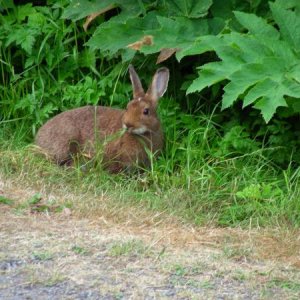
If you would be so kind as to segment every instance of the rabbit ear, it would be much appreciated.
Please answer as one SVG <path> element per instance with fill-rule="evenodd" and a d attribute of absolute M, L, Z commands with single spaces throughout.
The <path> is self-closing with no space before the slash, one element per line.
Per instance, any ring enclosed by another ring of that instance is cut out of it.
<path fill-rule="evenodd" d="M 169 72 L 168 68 L 164 67 L 163 67 L 159 69 L 158 69 L 155 74 L 152 80 L 152 82 L 147 92 L 147 93 L 154 102 L 157 102 L 159 98 L 163 96 L 167 88 L 168 84 L 169 76 Z"/>
<path fill-rule="evenodd" d="M 144 96 L 145 93 L 138 75 L 137 74 L 133 66 L 131 64 L 129 67 L 129 72 L 132 85 L 133 91 L 133 96 L 135 99 L 140 97 Z"/>

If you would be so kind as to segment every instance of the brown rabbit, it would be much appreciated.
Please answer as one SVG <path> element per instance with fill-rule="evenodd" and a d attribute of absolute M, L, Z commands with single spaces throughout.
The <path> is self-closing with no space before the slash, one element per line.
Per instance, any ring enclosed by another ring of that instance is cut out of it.
<path fill-rule="evenodd" d="M 44 150 L 56 163 L 61 164 L 69 162 L 74 154 L 88 150 L 95 156 L 95 141 L 100 141 L 103 145 L 103 159 L 104 167 L 113 173 L 132 169 L 135 165 L 146 166 L 150 164 L 148 150 L 157 155 L 161 150 L 163 146 L 163 135 L 160 123 L 156 113 L 157 106 L 159 98 L 163 96 L 167 88 L 169 77 L 169 70 L 164 67 L 157 70 L 152 80 L 150 87 L 145 94 L 139 78 L 133 67 L 129 66 L 129 71 L 133 89 L 133 99 L 128 104 L 126 110 L 114 109 L 109 107 L 97 106 L 86 106 L 63 112 L 46 122 L 39 130 L 36 137 L 36 144 Z M 115 135 L 123 129 L 125 133 L 117 137 Z"/>

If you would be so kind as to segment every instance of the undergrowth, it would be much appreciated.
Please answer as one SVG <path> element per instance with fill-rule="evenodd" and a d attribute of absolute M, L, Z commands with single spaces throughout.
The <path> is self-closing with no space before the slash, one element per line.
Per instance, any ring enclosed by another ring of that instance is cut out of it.
<path fill-rule="evenodd" d="M 84 207 L 83 214 L 96 213 L 99 197 L 105 195 L 116 205 L 121 207 L 130 205 L 143 207 L 153 211 L 159 211 L 177 216 L 188 222 L 201 225 L 256 227 L 281 225 L 290 227 L 296 227 L 300 225 L 299 183 L 299 169 L 289 169 L 283 171 L 266 158 L 263 154 L 269 149 L 259 149 L 243 155 L 232 157 L 214 157 L 213 143 L 216 137 L 211 141 L 214 129 L 210 127 L 208 118 L 206 126 L 198 130 L 183 132 L 178 131 L 171 126 L 166 128 L 167 150 L 158 160 L 154 162 L 151 168 L 135 174 L 110 175 L 103 170 L 100 164 L 92 164 L 87 168 L 80 165 L 69 168 L 54 165 L 39 154 L 34 146 L 26 143 L 20 144 L 19 133 L 11 136 L 10 140 L 2 141 L 0 160 L 1 173 L 9 178 L 14 178 L 40 189 L 63 190 L 69 193 L 94 195 L 93 201 L 79 207 Z"/>
<path fill-rule="evenodd" d="M 296 16 L 300 12 L 298 2 L 294 0 L 287 4 L 283 0 L 270 1 L 276 4 L 268 4 L 260 0 L 253 6 L 242 1 L 207 0 L 193 9 L 191 0 L 188 14 L 183 10 L 174 9 L 173 1 L 164 1 L 164 5 L 140 0 L 138 7 L 134 1 L 117 1 L 112 10 L 93 19 L 86 33 L 82 28 L 83 18 L 95 12 L 88 1 L 56 1 L 48 0 L 17 5 L 12 0 L 0 3 L 0 155 L 0 173 L 8 177 L 15 178 L 44 190 L 47 186 L 72 192 L 95 195 L 95 201 L 85 206 L 85 211 L 93 211 L 97 206 L 97 196 L 106 194 L 118 205 L 136 205 L 178 216 L 189 222 L 222 226 L 269 226 L 278 224 L 295 227 L 300 225 L 299 176 L 299 130 L 298 88 L 291 93 L 290 86 L 280 90 L 289 107 L 273 106 L 276 96 L 257 108 L 264 108 L 266 123 L 258 111 L 245 104 L 246 94 L 250 97 L 249 84 L 242 90 L 251 64 L 245 64 L 245 78 L 240 76 L 240 72 L 229 75 L 242 65 L 236 50 L 245 58 L 244 63 L 256 59 L 258 54 L 252 35 L 259 39 L 259 43 L 268 43 L 268 47 L 274 47 L 274 41 L 265 39 L 257 30 L 267 28 L 279 37 L 278 26 L 283 39 L 289 39 L 287 48 L 276 48 L 277 58 L 262 66 L 272 80 L 279 74 L 292 74 L 292 78 L 280 77 L 279 85 L 286 79 L 298 85 L 298 68 L 290 69 L 290 59 L 282 71 L 273 72 L 273 67 L 287 52 L 282 50 L 293 48 L 289 36 L 298 36 L 282 30 L 288 28 L 297 32 L 297 24 L 290 27 L 283 27 L 289 19 L 280 16 Z M 136 68 L 143 82 L 148 83 L 155 68 L 156 53 L 162 48 L 171 47 L 176 53 L 179 41 L 173 39 L 184 35 L 174 34 L 175 29 L 179 32 L 187 26 L 191 29 L 181 42 L 181 47 L 187 51 L 177 52 L 177 59 L 166 57 L 164 63 L 170 70 L 170 82 L 166 98 L 160 101 L 159 108 L 166 139 L 163 154 L 150 168 L 138 174 L 111 176 L 104 171 L 99 163 L 71 168 L 60 168 L 43 159 L 32 145 L 37 130 L 47 120 L 61 111 L 85 105 L 104 105 L 124 108 L 131 97 L 131 88 L 127 74 L 128 64 L 132 63 Z M 136 30 L 131 42 L 137 42 L 147 32 L 153 34 L 158 44 L 140 48 L 140 53 L 128 47 L 128 30 Z M 227 86 L 224 96 L 234 88 L 233 81 L 237 84 L 237 93 L 232 96 L 227 110 L 221 111 L 222 88 Z M 141 31 L 131 25 L 138 19 L 142 24 Z M 245 41 L 249 52 L 240 50 Z M 266 91 L 276 93 L 271 83 Z M 109 0 L 96 4 L 105 7 Z M 189 88 L 196 93 L 186 95 Z M 253 101 L 261 104 L 261 100 L 254 97 Z M 221 64 L 235 67 L 219 68 Z M 87 46 L 92 40 L 95 48 Z M 81 10 L 79 3 L 84 4 L 85 9 Z M 214 71 L 219 80 L 208 71 Z M 200 72 L 194 68 L 200 64 Z M 253 89 L 262 84 L 256 82 Z M 269 57 L 273 52 L 263 53 Z M 218 41 L 211 45 L 208 41 Z M 293 52 L 298 59 L 299 53 Z M 204 28 L 202 33 L 196 30 Z"/>

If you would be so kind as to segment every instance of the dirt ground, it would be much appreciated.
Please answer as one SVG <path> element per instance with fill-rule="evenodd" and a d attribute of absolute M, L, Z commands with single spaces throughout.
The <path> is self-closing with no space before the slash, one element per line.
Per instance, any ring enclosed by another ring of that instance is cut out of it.
<path fill-rule="evenodd" d="M 294 232 L 279 230 L 252 230 L 205 228 L 200 228 L 178 222 L 173 218 L 152 222 L 148 221 L 155 219 L 155 215 L 149 215 L 138 222 L 120 221 L 105 215 L 94 218 L 85 218 L 68 209 L 58 212 L 35 212 L 28 210 L 20 211 L 4 203 L 0 203 L 0 299 L 300 299 L 300 251 L 299 232 Z M 35 192 L 24 188 L 24 193 L 12 183 L 0 179 L 0 197 L 17 200 L 28 197 Z"/>

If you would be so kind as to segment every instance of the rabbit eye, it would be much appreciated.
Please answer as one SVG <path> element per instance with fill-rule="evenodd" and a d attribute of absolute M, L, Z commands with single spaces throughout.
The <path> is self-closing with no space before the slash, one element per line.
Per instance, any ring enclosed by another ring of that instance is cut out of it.
<path fill-rule="evenodd" d="M 149 109 L 147 108 L 146 107 L 143 111 L 144 116 L 145 115 L 149 115 Z"/>

